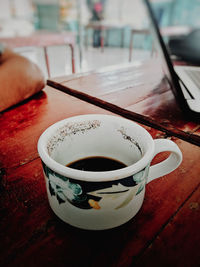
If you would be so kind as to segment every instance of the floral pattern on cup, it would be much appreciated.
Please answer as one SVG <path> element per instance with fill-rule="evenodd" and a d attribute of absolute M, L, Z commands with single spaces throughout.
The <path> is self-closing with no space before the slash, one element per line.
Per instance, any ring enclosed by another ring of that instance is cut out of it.
<path fill-rule="evenodd" d="M 145 168 L 132 176 L 118 180 L 114 181 L 104 182 L 99 183 L 91 182 L 86 182 L 79 180 L 70 179 L 55 172 L 49 168 L 43 163 L 43 167 L 45 175 L 47 179 L 49 192 L 52 197 L 55 196 L 59 204 L 65 203 L 67 201 L 73 205 L 79 208 L 84 209 L 93 209 L 97 210 L 104 209 L 111 209 L 116 210 L 128 205 L 133 198 L 144 190 L 145 184 L 146 184 L 149 167 L 149 165 Z"/>

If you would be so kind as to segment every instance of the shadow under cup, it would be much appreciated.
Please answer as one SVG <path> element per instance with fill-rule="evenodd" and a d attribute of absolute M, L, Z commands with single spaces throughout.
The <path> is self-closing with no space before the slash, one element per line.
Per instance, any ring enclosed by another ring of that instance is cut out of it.
<path fill-rule="evenodd" d="M 53 125 L 45 131 L 42 138 L 40 138 L 38 147 L 43 147 L 43 151 L 38 148 L 42 161 L 46 181 L 48 197 L 50 205 L 53 210 L 61 219 L 70 224 L 79 228 L 96 230 L 112 228 L 120 225 L 131 219 L 138 211 L 142 204 L 144 196 L 145 186 L 147 179 L 150 161 L 153 154 L 153 140 L 146 130 L 132 122 L 122 118 L 105 115 L 85 115 L 64 120 Z M 70 168 L 65 166 L 77 160 L 94 156 L 114 159 L 123 163 L 128 167 L 112 171 L 94 172 L 82 171 Z"/>

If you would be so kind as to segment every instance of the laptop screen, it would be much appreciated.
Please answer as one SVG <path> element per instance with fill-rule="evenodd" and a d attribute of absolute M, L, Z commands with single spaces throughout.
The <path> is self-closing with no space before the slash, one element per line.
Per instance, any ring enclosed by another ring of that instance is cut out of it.
<path fill-rule="evenodd" d="M 164 41 L 162 37 L 153 11 L 151 5 L 148 0 L 143 0 L 143 1 L 145 5 L 147 15 L 149 19 L 152 34 L 153 38 L 153 42 L 160 57 L 162 62 L 163 71 L 169 83 L 171 89 L 182 111 L 186 112 L 186 115 L 190 115 L 191 111 L 185 98 L 182 90 L 187 91 L 188 94 L 190 94 L 188 90 L 185 86 L 181 81 L 175 71 Z M 192 111 L 192 115 L 198 115 L 199 117 L 199 114 L 193 114 L 193 112 Z"/>

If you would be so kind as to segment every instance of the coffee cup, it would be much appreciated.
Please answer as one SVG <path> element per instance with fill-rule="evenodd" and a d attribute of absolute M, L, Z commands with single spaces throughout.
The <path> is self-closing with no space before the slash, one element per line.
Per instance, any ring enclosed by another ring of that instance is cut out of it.
<path fill-rule="evenodd" d="M 134 217 L 140 209 L 143 203 L 146 184 L 155 179 L 171 172 L 179 166 L 182 160 L 182 153 L 175 143 L 166 139 L 157 139 L 153 140 L 150 134 L 142 127 L 138 124 L 127 119 L 117 116 L 94 114 L 89 114 L 68 118 L 54 124 L 45 130 L 40 137 L 38 143 L 38 150 L 42 163 L 46 184 L 48 199 L 51 207 L 55 214 L 66 223 L 79 228 L 91 230 L 101 230 L 113 228 L 122 225 Z M 150 166 L 150 164 L 155 155 L 165 151 L 169 151 L 170 155 L 160 163 Z"/>

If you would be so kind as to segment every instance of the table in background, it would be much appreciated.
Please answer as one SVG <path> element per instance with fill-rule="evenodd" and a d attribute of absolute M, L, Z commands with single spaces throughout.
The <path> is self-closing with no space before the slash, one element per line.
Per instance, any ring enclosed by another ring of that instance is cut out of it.
<path fill-rule="evenodd" d="M 109 36 L 109 31 L 112 30 L 120 30 L 121 32 L 121 47 L 125 46 L 124 45 L 124 35 L 125 27 L 128 25 L 121 22 L 117 22 L 111 21 L 101 20 L 103 21 L 92 21 L 85 25 L 85 40 L 86 50 L 88 46 L 88 32 L 90 29 L 95 30 L 99 30 L 100 32 L 100 43 L 102 52 L 103 52 L 105 43 L 105 39 L 108 40 Z M 105 37 L 106 35 L 106 39 Z"/>
<path fill-rule="evenodd" d="M 52 212 L 48 203 L 41 163 L 37 151 L 37 142 L 40 135 L 48 126 L 59 120 L 81 114 L 96 113 L 113 114 L 107 110 L 47 86 L 45 90 L 20 104 L 2 113 L 0 117 L 0 211 L 0 266 L 7 266 L 88 266 L 107 266 L 127 266 L 199 266 L 200 262 L 199 246 L 200 240 L 199 226 L 200 216 L 200 182 L 199 178 L 200 170 L 200 147 L 171 136 L 167 136 L 164 131 L 159 131 L 149 126 L 144 126 L 154 138 L 170 138 L 179 146 L 183 154 L 183 161 L 179 168 L 173 172 L 152 182 L 147 185 L 143 206 L 136 216 L 126 224 L 115 229 L 103 231 L 87 231 L 74 228 L 63 222 Z M 129 68 L 113 68 L 56 79 L 56 81 L 69 87 L 74 88 L 74 92 L 84 91 L 101 99 L 140 113 L 158 120 L 165 118 L 164 124 L 170 127 L 200 135 L 199 124 L 185 120 L 170 94 L 169 90 L 156 86 L 155 77 L 149 74 L 146 78 L 141 73 L 141 65 L 134 65 Z M 153 162 L 157 162 L 164 157 L 161 153 Z M 148 88 L 144 81 L 148 82 Z"/>
<path fill-rule="evenodd" d="M 192 30 L 192 28 L 188 26 L 184 26 L 180 25 L 181 26 L 172 26 L 164 27 L 160 28 L 160 31 L 163 37 L 168 37 L 168 38 L 172 37 L 183 36 L 189 34 Z M 132 58 L 133 43 L 134 36 L 139 34 L 141 35 L 145 35 L 147 36 L 152 35 L 152 31 L 150 29 L 144 28 L 139 29 L 139 28 L 132 27 L 131 30 L 130 40 L 129 49 L 129 62 L 131 62 Z M 151 51 L 152 55 L 155 49 L 153 41 L 152 48 L 152 53 Z M 153 39 L 154 41 L 154 38 Z"/>
<path fill-rule="evenodd" d="M 48 55 L 47 49 L 51 46 L 58 46 L 62 45 L 69 46 L 71 51 L 71 55 L 72 73 L 75 73 L 75 66 L 74 51 L 74 47 L 76 42 L 76 38 L 74 33 L 70 32 L 60 32 L 62 33 L 52 32 L 39 31 L 27 36 L 18 36 L 3 38 L 2 36 L 0 39 L 0 43 L 5 43 L 8 47 L 12 48 L 27 47 L 41 47 L 44 49 L 45 61 L 47 69 L 48 76 L 50 77 L 50 69 Z"/>

